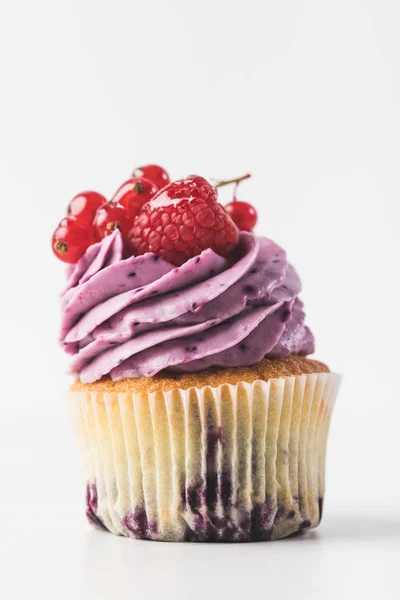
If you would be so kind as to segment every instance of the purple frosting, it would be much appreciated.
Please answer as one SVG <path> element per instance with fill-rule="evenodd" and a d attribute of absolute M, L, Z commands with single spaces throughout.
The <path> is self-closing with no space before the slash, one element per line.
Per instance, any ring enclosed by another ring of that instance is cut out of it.
<path fill-rule="evenodd" d="M 121 235 L 117 230 L 101 242 L 91 246 L 77 264 L 69 269 L 67 286 L 62 295 L 62 321 L 60 338 L 65 351 L 73 355 L 71 370 L 84 383 L 94 382 L 106 374 L 116 381 L 127 377 L 152 376 L 163 369 L 192 372 L 214 366 L 243 366 L 255 364 L 265 357 L 282 357 L 292 353 L 306 355 L 314 352 L 314 337 L 304 322 L 303 304 L 298 297 L 301 287 L 297 273 L 287 261 L 285 252 L 272 241 L 242 231 L 237 249 L 227 258 L 221 257 L 209 248 L 177 268 L 150 253 L 124 259 Z"/>

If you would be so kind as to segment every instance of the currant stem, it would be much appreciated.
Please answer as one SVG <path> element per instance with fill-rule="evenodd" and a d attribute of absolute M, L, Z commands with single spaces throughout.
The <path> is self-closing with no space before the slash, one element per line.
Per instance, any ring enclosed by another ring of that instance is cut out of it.
<path fill-rule="evenodd" d="M 215 186 L 217 188 L 227 185 L 232 184 L 236 184 L 236 189 L 240 182 L 247 179 L 251 177 L 251 173 L 248 173 L 240 177 L 228 180 L 223 180 L 216 183 Z"/>

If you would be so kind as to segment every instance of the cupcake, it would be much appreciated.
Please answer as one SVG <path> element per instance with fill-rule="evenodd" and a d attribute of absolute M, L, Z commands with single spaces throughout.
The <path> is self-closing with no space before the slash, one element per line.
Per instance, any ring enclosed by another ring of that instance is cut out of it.
<path fill-rule="evenodd" d="M 277 539 L 317 526 L 321 520 L 325 489 L 325 458 L 328 430 L 340 378 L 324 364 L 306 357 L 314 352 L 314 337 L 305 323 L 300 280 L 282 248 L 269 239 L 254 235 L 255 212 L 249 204 L 234 201 L 224 209 L 217 201 L 217 189 L 197 175 L 170 184 L 164 169 L 151 165 L 141 168 L 107 204 L 101 195 L 89 191 L 73 200 L 67 216 L 53 235 L 53 248 L 58 257 L 69 262 L 67 284 L 62 296 L 61 344 L 71 356 L 70 368 L 75 380 L 65 398 L 82 454 L 86 487 L 86 516 L 93 526 L 122 536 L 163 541 L 252 541 Z"/>

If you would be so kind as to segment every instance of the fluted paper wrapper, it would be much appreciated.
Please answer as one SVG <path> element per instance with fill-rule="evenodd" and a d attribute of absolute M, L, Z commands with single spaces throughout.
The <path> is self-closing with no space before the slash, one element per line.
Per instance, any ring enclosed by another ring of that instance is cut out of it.
<path fill-rule="evenodd" d="M 330 420 L 340 377 L 330 372 L 227 385 L 143 394 L 69 392 L 66 399 L 82 452 L 86 482 L 86 514 L 93 525 L 119 535 L 158 540 L 189 541 L 251 541 L 277 539 L 301 530 L 316 527 L 321 520 L 325 486 L 325 453 Z"/>

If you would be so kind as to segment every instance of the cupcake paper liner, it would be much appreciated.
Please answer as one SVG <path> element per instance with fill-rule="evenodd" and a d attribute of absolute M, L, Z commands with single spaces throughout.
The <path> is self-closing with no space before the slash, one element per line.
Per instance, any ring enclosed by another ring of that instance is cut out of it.
<path fill-rule="evenodd" d="M 325 456 L 329 425 L 340 379 L 334 372 L 280 378 L 239 384 L 149 393 L 102 393 L 68 392 L 66 399 L 82 453 L 86 483 L 86 514 L 92 525 L 119 535 L 165 541 L 249 541 L 278 539 L 303 529 L 315 528 L 321 520 L 325 486 Z"/>

